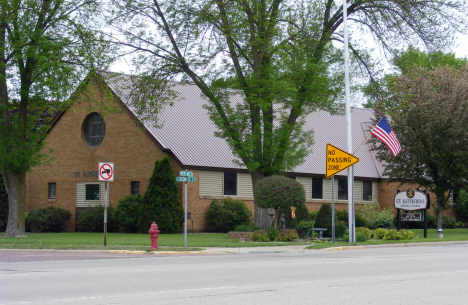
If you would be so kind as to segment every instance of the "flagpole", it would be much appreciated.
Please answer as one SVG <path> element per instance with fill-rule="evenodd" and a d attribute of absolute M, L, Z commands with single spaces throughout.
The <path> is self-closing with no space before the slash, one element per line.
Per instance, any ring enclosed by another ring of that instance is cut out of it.
<path fill-rule="evenodd" d="M 349 76 L 349 63 L 348 40 L 347 17 L 347 1 L 343 0 L 343 16 L 344 38 L 344 46 L 345 68 L 345 85 L 346 107 L 347 133 L 347 149 L 349 153 L 352 153 L 352 143 L 351 120 L 350 93 Z M 348 212 L 349 234 L 349 243 L 355 243 L 354 216 L 353 188 L 354 176 L 353 170 L 354 166 L 353 166 L 348 169 Z"/>

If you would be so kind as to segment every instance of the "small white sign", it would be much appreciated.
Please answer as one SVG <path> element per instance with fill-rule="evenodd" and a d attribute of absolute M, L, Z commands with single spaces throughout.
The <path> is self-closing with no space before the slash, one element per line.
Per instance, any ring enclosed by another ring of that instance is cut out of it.
<path fill-rule="evenodd" d="M 427 194 L 421 191 L 410 188 L 408 191 L 404 191 L 400 192 L 395 195 L 394 203 L 396 209 L 400 209 L 410 211 L 427 209 L 427 202 L 428 204 Z"/>
<path fill-rule="evenodd" d="M 99 165 L 99 181 L 104 181 L 113 182 L 114 180 L 114 163 L 110 162 L 100 162 Z"/>

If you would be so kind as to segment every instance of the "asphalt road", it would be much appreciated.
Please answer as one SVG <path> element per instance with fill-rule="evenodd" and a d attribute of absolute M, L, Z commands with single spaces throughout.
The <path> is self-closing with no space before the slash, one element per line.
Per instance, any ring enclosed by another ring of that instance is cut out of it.
<path fill-rule="evenodd" d="M 468 304 L 468 244 L 369 249 L 340 251 L 270 251 L 258 249 L 245 254 L 206 254 L 184 255 L 112 254 L 100 252 L 52 251 L 0 251 L 0 304 L 204 304 L 420 304 Z"/>

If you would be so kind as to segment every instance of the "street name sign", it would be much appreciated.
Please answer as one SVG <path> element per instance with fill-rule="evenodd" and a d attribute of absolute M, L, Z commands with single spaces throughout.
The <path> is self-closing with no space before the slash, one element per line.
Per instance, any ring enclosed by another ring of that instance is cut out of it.
<path fill-rule="evenodd" d="M 194 182 L 196 181 L 196 177 L 186 176 L 179 176 L 177 177 L 176 178 L 176 182 Z"/>
<path fill-rule="evenodd" d="M 339 148 L 328 143 L 326 147 L 326 173 L 325 178 L 329 179 L 336 174 L 349 167 L 359 162 L 359 158 L 358 158 L 351 154 Z"/>
<path fill-rule="evenodd" d="M 179 176 L 186 176 L 191 177 L 193 176 L 193 172 L 185 171 L 180 171 L 179 174 Z"/>

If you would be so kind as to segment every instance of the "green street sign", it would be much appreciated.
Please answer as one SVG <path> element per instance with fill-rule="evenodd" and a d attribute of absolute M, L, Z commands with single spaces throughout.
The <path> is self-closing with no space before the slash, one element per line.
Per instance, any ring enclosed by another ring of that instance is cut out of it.
<path fill-rule="evenodd" d="M 181 176 L 186 176 L 191 177 L 193 176 L 193 172 L 185 171 L 180 171 L 179 174 Z"/>
<path fill-rule="evenodd" d="M 179 176 L 177 177 L 176 178 L 176 182 L 194 182 L 196 181 L 196 177 L 184 176 Z"/>

